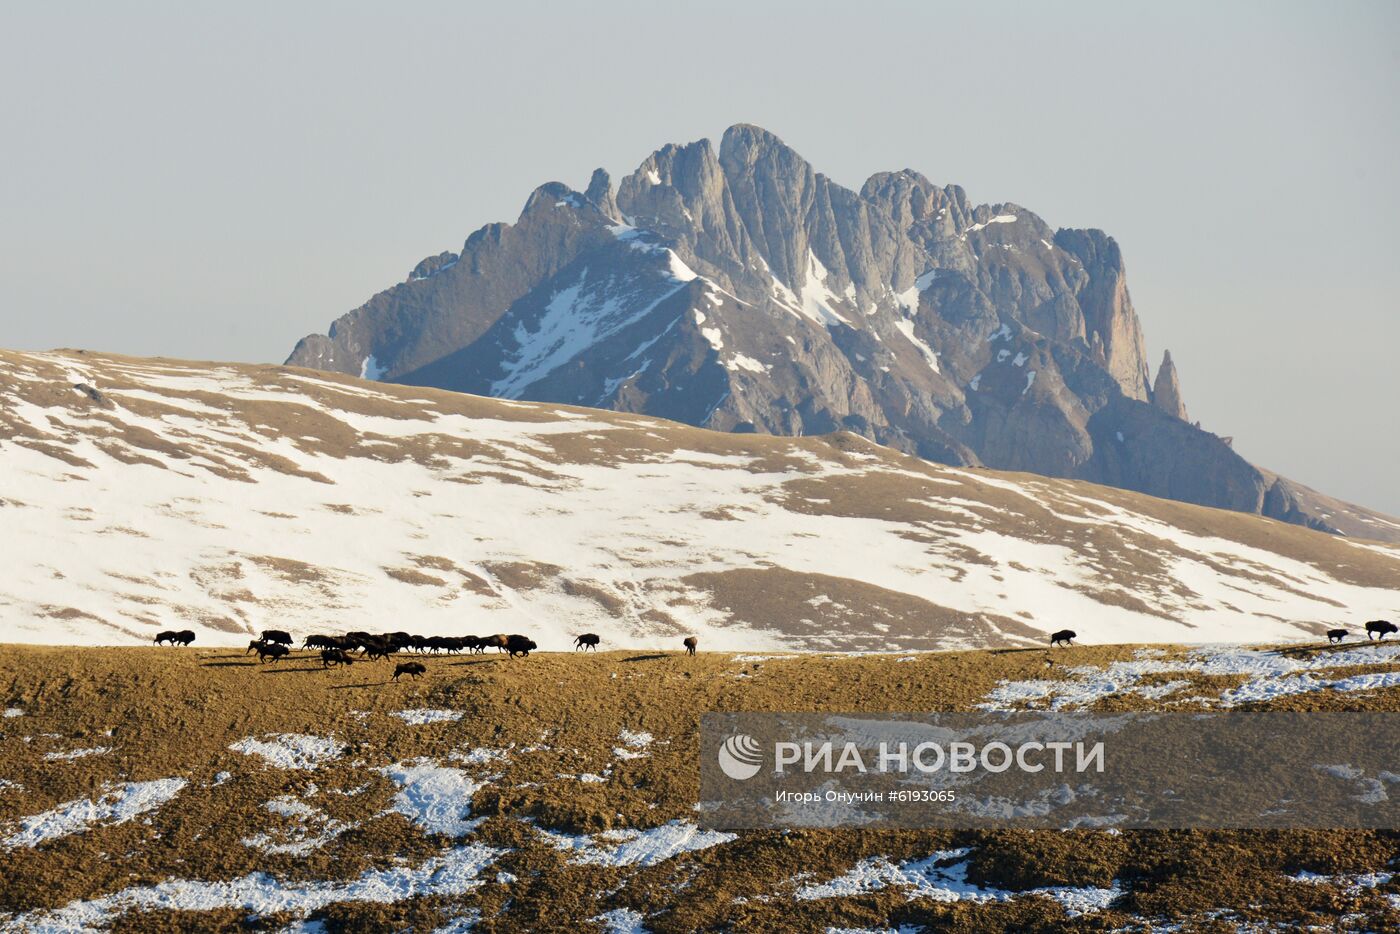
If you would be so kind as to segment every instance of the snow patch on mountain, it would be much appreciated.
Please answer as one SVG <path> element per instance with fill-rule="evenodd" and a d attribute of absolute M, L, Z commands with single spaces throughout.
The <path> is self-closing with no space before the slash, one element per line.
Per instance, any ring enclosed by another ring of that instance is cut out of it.
<path fill-rule="evenodd" d="M 360 372 L 360 378 L 375 381 L 381 380 L 387 371 L 384 367 L 380 366 L 374 355 L 367 355 L 362 362 Z"/>
<path fill-rule="evenodd" d="M 545 377 L 580 353 L 616 332 L 642 319 L 697 275 L 670 250 L 661 250 L 666 261 L 659 276 L 655 271 L 635 273 L 620 278 L 609 275 L 592 279 L 586 266 L 573 284 L 553 294 L 536 320 L 517 323 L 513 335 L 513 349 L 501 365 L 502 375 L 491 383 L 491 395 L 517 399 L 529 385 Z"/>
<path fill-rule="evenodd" d="M 1017 221 L 1017 215 L 1011 214 L 998 214 L 985 222 L 977 223 L 970 226 L 964 231 L 963 238 L 965 239 L 967 233 L 979 231 L 993 224 L 998 224 L 1013 223 Z"/>

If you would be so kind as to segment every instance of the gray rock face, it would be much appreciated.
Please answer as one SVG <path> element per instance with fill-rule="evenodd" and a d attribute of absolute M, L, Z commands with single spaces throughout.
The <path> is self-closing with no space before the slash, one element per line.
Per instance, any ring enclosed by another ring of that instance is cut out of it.
<path fill-rule="evenodd" d="M 793 435 L 849 430 L 904 451 L 951 464 L 1011 469 L 1096 481 L 1165 497 L 1267 515 L 1336 531 L 1302 496 L 1240 458 L 1222 438 L 1187 423 L 1176 372 L 1168 355 L 1152 383 L 1140 323 L 1129 296 L 1124 262 L 1116 241 L 1099 230 L 1055 229 L 1015 204 L 973 205 L 958 186 L 938 187 L 913 170 L 876 174 L 857 193 L 831 182 L 771 133 L 741 124 L 726 131 L 717 152 L 708 140 L 660 148 L 615 187 L 600 168 L 582 193 L 554 182 L 533 191 L 515 225 L 491 224 L 469 236 L 461 251 L 427 258 L 406 279 L 297 345 L 287 363 L 357 375 L 508 398 L 570 403 L 656 415 L 711 428 Z"/>
<path fill-rule="evenodd" d="M 1187 412 L 1182 398 L 1180 381 L 1169 350 L 1165 352 L 1152 388 L 1152 400 L 1157 407 L 1168 414 L 1184 421 L 1188 420 Z"/>

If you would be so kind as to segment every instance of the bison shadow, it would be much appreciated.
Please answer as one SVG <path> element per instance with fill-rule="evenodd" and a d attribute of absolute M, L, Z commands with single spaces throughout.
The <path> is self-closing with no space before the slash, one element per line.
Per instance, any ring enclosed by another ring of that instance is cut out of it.
<path fill-rule="evenodd" d="M 223 662 L 205 662 L 201 663 L 201 667 L 251 667 L 260 664 L 256 661 L 225 661 Z"/>
<path fill-rule="evenodd" d="M 392 680 L 387 679 L 380 682 L 367 682 L 351 684 L 337 685 L 331 685 L 330 690 L 341 690 L 382 686 L 392 684 Z"/>
<path fill-rule="evenodd" d="M 656 653 L 654 654 L 638 655 L 622 659 L 621 661 L 627 663 L 661 660 L 670 657 L 667 653 Z"/>

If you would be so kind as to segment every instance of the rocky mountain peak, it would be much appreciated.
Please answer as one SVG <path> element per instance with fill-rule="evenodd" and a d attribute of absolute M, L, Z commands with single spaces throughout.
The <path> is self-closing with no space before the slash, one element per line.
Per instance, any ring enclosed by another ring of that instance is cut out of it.
<path fill-rule="evenodd" d="M 1325 515 L 1309 511 L 1316 500 L 1244 461 L 1222 438 L 1186 424 L 1178 377 L 1168 355 L 1152 382 L 1143 331 L 1130 296 L 1119 243 L 1099 229 L 1054 229 L 1031 210 L 1009 202 L 974 203 L 957 185 L 938 186 L 914 169 L 875 173 L 856 192 L 837 184 L 765 128 L 738 123 L 724 132 L 717 151 L 708 139 L 659 147 L 614 188 L 606 171 L 596 170 L 582 194 L 556 181 L 535 189 L 515 225 L 491 224 L 468 237 L 460 254 L 445 253 L 419 263 L 410 277 L 297 345 L 288 363 L 475 393 L 641 412 L 715 429 L 801 435 L 847 430 L 908 453 L 957 465 L 986 466 L 1091 480 L 1163 496 L 1328 527 Z"/>
<path fill-rule="evenodd" d="M 584 196 L 596 206 L 606 216 L 616 218 L 620 213 L 617 207 L 614 191 L 609 174 L 602 167 L 594 170 Z"/>

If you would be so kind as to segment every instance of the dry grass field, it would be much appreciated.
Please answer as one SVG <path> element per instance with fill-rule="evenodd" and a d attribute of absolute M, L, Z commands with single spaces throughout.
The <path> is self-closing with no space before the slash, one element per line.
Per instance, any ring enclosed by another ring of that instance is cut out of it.
<path fill-rule="evenodd" d="M 647 651 L 426 658 L 427 676 L 393 683 L 388 661 L 324 671 L 306 655 L 264 665 L 233 650 L 0 646 L 0 930 L 520 931 L 1139 930 L 1400 929 L 1400 834 L 1384 832 L 746 832 L 731 836 L 696 828 L 698 720 L 705 711 L 957 711 L 1055 698 L 1092 709 L 1400 709 L 1400 655 L 1354 643 L 1342 647 L 1253 649 L 1087 646 L 1055 652 L 1019 649 L 902 655 L 770 657 Z M 1144 659 L 1181 667 L 1168 675 L 1133 670 Z M 1113 673 L 1114 690 L 1086 689 L 1093 672 Z"/>

